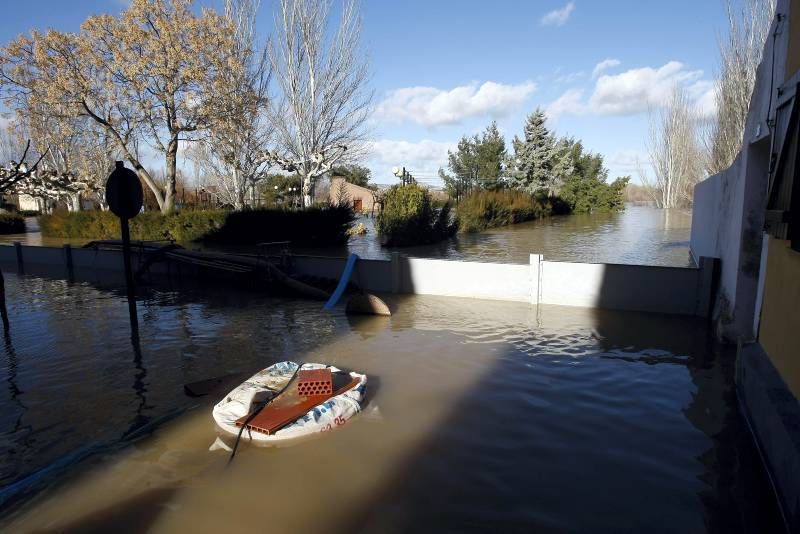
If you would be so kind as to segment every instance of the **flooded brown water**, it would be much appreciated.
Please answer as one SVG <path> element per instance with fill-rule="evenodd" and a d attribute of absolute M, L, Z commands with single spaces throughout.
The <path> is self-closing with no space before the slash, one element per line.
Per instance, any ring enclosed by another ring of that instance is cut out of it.
<path fill-rule="evenodd" d="M 365 235 L 352 237 L 346 248 L 326 248 L 320 249 L 294 248 L 294 252 L 343 257 L 354 252 L 363 258 L 389 259 L 392 251 L 397 251 L 411 256 L 508 263 L 528 263 L 530 253 L 541 253 L 547 260 L 598 263 L 617 263 L 674 266 L 682 267 L 690 264 L 689 241 L 692 214 L 685 210 L 667 210 L 630 205 L 622 213 L 602 213 L 561 216 L 489 230 L 483 233 L 462 235 L 433 245 L 392 249 L 381 247 L 374 230 L 373 219 L 365 217 L 360 220 L 369 232 Z M 71 240 L 41 237 L 35 219 L 28 219 L 29 233 L 0 236 L 0 245 L 18 241 L 30 245 L 42 246 L 83 245 L 88 241 L 84 239 Z"/>
<path fill-rule="evenodd" d="M 86 285 L 7 275 L 12 332 L 5 342 L 0 397 L 0 478 L 1 526 L 7 531 L 236 532 L 579 531 L 779 532 L 779 515 L 756 452 L 737 411 L 731 383 L 732 360 L 710 344 L 704 324 L 693 319 L 570 308 L 426 297 L 391 299 L 394 316 L 351 319 L 339 312 L 323 313 L 316 302 L 292 301 L 233 291 L 173 292 L 153 289 L 139 300 L 140 350 L 130 344 L 126 304 L 119 291 Z M 253 371 L 286 359 L 323 362 L 369 374 L 369 399 L 362 414 L 341 429 L 292 448 L 265 449 L 243 446 L 229 469 L 225 452 L 207 450 L 216 437 L 209 409 L 226 390 L 200 400 L 184 396 L 182 384 L 237 371 Z"/>
<path fill-rule="evenodd" d="M 684 210 L 663 210 L 650 207 L 628 206 L 622 213 L 601 213 L 560 216 L 488 230 L 477 234 L 460 234 L 455 238 L 428 246 L 393 249 L 412 256 L 509 263 L 528 263 L 530 253 L 543 254 L 546 260 L 597 263 L 616 263 L 673 266 L 682 267 L 690 264 L 689 241 L 692 214 Z M 362 220 L 370 233 L 351 238 L 348 249 L 363 257 L 376 258 L 388 258 L 392 249 L 381 248 L 376 238 L 371 218 Z"/>

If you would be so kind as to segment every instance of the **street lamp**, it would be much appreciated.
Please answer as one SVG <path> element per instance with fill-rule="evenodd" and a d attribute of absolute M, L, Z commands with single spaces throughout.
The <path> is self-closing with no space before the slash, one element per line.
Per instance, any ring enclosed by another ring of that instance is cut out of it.
<path fill-rule="evenodd" d="M 404 185 L 412 183 L 414 181 L 413 177 L 410 173 L 406 171 L 405 167 L 399 168 L 401 167 L 393 167 L 392 171 L 395 176 L 401 178 L 402 184 Z"/>

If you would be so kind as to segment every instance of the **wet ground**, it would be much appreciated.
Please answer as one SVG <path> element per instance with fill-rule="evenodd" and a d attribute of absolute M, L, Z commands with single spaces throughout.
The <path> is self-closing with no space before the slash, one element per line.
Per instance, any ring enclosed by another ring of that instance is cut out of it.
<path fill-rule="evenodd" d="M 777 508 L 756 451 L 737 411 L 732 385 L 732 358 L 710 344 L 704 323 L 690 318 L 432 297 L 406 297 L 389 300 L 396 313 L 390 318 L 349 318 L 339 311 L 324 314 L 319 303 L 269 298 L 252 292 L 150 290 L 139 300 L 140 344 L 131 344 L 126 303 L 118 290 L 28 277 L 6 276 L 12 331 L 3 344 L 0 397 L 0 526 L 9 531 L 69 531 L 406 532 L 410 530 L 536 532 L 772 532 L 781 530 Z M 368 373 L 370 397 L 362 414 L 346 426 L 309 443 L 282 449 L 242 448 L 229 468 L 225 452 L 207 450 L 216 437 L 209 408 L 226 390 L 199 400 L 183 395 L 184 383 L 240 371 L 251 372 L 285 359 L 323 362 Z"/>

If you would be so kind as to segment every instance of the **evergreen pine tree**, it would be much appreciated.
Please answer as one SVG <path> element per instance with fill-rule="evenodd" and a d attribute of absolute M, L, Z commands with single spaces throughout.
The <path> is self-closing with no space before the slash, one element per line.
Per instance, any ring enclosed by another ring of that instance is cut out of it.
<path fill-rule="evenodd" d="M 484 131 L 480 140 L 476 147 L 477 158 L 478 162 L 478 173 L 477 178 L 479 188 L 487 190 L 498 190 L 503 184 L 504 165 L 507 158 L 507 152 L 504 138 L 500 133 L 494 120 Z"/>
<path fill-rule="evenodd" d="M 543 110 L 538 108 L 528 117 L 524 130 L 524 139 L 515 138 L 513 144 L 515 155 L 515 167 L 511 175 L 511 184 L 515 188 L 532 194 L 544 190 L 549 193 L 553 183 L 554 171 L 558 160 L 559 152 L 555 139 L 546 126 L 546 117 Z"/>

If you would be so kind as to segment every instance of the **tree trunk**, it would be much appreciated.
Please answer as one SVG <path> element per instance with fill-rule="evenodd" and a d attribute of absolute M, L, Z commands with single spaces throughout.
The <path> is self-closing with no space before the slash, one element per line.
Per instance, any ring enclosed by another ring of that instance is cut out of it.
<path fill-rule="evenodd" d="M 178 149 L 178 141 L 177 134 L 173 134 L 168 144 L 166 154 L 166 181 L 164 193 L 164 201 L 161 207 L 162 214 L 170 214 L 174 209 L 174 205 L 176 194 L 177 153 Z"/>
<path fill-rule="evenodd" d="M 233 181 L 233 206 L 235 210 L 242 210 L 244 206 L 246 198 L 246 192 L 244 187 L 240 178 L 240 171 L 234 166 L 232 179 Z"/>
<path fill-rule="evenodd" d="M 81 197 L 80 193 L 72 193 L 67 196 L 68 211 L 73 212 L 77 212 L 82 210 L 81 202 Z"/>
<path fill-rule="evenodd" d="M 302 179 L 303 208 L 309 208 L 312 204 L 313 181 L 310 177 L 304 176 Z"/>

